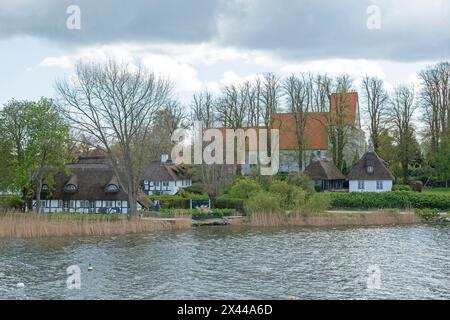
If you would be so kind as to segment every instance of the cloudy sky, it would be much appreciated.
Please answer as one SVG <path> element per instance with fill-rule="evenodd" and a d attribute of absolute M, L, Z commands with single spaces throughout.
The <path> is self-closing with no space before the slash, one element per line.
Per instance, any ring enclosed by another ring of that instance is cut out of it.
<path fill-rule="evenodd" d="M 271 71 L 282 76 L 304 71 L 323 72 L 333 75 L 343 72 L 350 74 L 357 84 L 362 75 L 367 74 L 382 77 L 389 87 L 402 83 L 417 82 L 416 72 L 437 61 L 450 60 L 450 1 L 446 0 L 260 0 L 9 0 L 0 0 L 0 105 L 11 99 L 37 99 L 42 96 L 54 97 L 54 79 L 70 76 L 73 72 L 73 65 L 78 60 L 114 58 L 132 63 L 139 63 L 172 77 L 176 84 L 176 93 L 182 101 L 187 102 L 194 91 L 206 89 L 218 91 L 223 85 L 243 80 L 260 73 Z M 80 9 L 80 29 L 67 28 L 67 19 L 73 27 L 73 4 Z"/>

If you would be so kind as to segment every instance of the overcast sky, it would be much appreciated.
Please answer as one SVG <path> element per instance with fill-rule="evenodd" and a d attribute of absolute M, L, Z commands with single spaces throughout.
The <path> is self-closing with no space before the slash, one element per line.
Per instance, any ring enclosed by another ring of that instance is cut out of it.
<path fill-rule="evenodd" d="M 417 82 L 416 72 L 437 61 L 450 60 L 450 0 L 338 0 L 334 1 L 310 0 L 127 0 L 0 0 L 0 105 L 11 99 L 37 99 L 42 96 L 54 97 L 54 79 L 72 75 L 74 62 L 80 59 L 106 59 L 110 57 L 133 63 L 141 63 L 148 67 L 171 76 L 176 84 L 176 94 L 186 103 L 194 91 L 205 89 L 218 91 L 223 85 L 249 78 L 260 73 L 271 71 L 283 76 L 295 72 L 325 72 L 332 75 L 347 71 L 358 82 L 363 74 L 375 75 L 384 79 L 389 87 L 402 83 Z M 80 29 L 68 29 L 66 20 L 71 17 L 66 8 L 76 4 L 80 9 Z M 375 23 L 377 15 L 374 10 L 379 10 L 380 21 Z"/>

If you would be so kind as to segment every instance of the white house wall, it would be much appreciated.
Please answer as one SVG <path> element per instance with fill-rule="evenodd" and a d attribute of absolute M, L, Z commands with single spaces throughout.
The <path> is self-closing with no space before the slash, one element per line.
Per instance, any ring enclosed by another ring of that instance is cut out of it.
<path fill-rule="evenodd" d="M 364 182 L 364 189 L 362 190 L 358 188 L 358 181 L 360 180 L 350 180 L 349 183 L 349 192 L 387 192 L 392 190 L 392 180 L 378 180 L 383 182 L 383 188 L 381 189 L 377 189 L 377 181 L 375 180 L 363 180 Z"/>

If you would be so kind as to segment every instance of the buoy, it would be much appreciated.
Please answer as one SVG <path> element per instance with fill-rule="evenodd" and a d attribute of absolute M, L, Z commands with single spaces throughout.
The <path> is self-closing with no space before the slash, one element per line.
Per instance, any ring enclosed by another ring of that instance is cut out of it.
<path fill-rule="evenodd" d="M 20 283 L 17 283 L 16 287 L 19 288 L 24 288 L 25 286 L 23 282 L 18 282 Z"/>
<path fill-rule="evenodd" d="M 87 269 L 89 271 L 93 271 L 93 268 L 90 263 Z"/>

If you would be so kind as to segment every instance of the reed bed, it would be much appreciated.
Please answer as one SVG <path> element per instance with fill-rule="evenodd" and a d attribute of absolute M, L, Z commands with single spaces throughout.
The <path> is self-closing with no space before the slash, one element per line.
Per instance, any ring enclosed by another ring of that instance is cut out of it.
<path fill-rule="evenodd" d="M 362 213 L 353 212 L 351 213 L 344 212 L 334 213 L 320 213 L 306 214 L 297 212 L 289 214 L 281 213 L 255 213 L 250 216 L 248 220 L 249 225 L 253 226 L 264 227 L 290 226 L 313 227 L 353 226 L 391 225 L 396 224 L 415 224 L 421 222 L 421 218 L 411 212 L 407 212 L 397 213 L 385 211 L 376 211 L 378 212 Z"/>
<path fill-rule="evenodd" d="M 190 217 L 177 217 L 177 219 L 168 220 L 148 219 L 138 219 L 134 221 L 130 221 L 126 217 L 99 215 L 95 217 L 97 215 L 69 214 L 53 214 L 8 212 L 6 213 L 0 213 L 0 238 L 35 238 L 50 237 L 73 236 L 94 236 L 117 235 L 152 232 L 156 231 L 186 229 L 191 228 L 191 221 Z"/>

